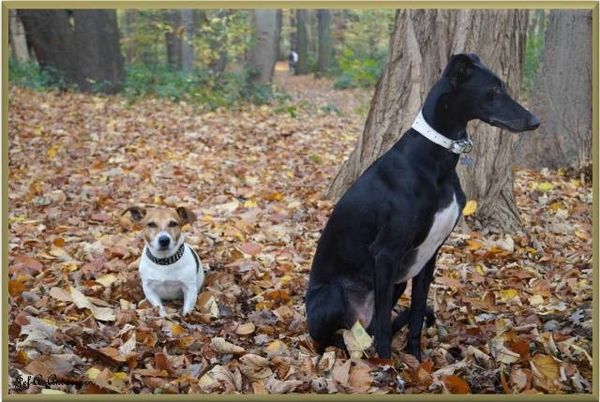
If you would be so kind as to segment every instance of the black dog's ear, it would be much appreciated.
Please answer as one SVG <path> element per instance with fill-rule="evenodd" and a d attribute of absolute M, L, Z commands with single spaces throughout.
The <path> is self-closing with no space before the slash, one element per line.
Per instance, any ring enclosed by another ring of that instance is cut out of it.
<path fill-rule="evenodd" d="M 196 220 L 196 214 L 190 210 L 184 207 L 179 207 L 175 209 L 179 217 L 185 222 L 191 224 Z"/>
<path fill-rule="evenodd" d="M 146 210 L 145 209 L 141 207 L 134 206 L 128 208 L 124 211 L 122 215 L 127 214 L 125 213 L 130 212 L 134 221 L 139 222 L 143 219 L 146 214 Z"/>
<path fill-rule="evenodd" d="M 442 75 L 448 78 L 452 87 L 455 88 L 459 84 L 469 79 L 473 71 L 474 63 L 480 60 L 475 54 L 458 54 L 452 56 Z"/>

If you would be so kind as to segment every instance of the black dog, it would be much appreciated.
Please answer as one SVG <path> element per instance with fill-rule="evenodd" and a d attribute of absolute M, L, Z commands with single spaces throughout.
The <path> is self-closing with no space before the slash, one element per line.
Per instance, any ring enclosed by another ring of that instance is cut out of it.
<path fill-rule="evenodd" d="M 374 337 L 376 350 L 380 358 L 391 358 L 391 337 L 404 324 L 409 323 L 408 351 L 420 360 L 420 340 L 424 317 L 431 314 L 426 305 L 429 286 L 433 276 L 437 252 L 458 221 L 465 203 L 465 198 L 455 169 L 460 153 L 470 152 L 471 144 L 466 132 L 467 121 L 475 119 L 515 132 L 537 129 L 540 123 L 538 119 L 513 100 L 508 94 L 504 83 L 473 54 L 459 54 L 452 57 L 439 80 L 431 90 L 415 123 L 389 151 L 372 164 L 341 198 L 335 207 L 322 233 L 313 261 L 306 298 L 306 309 L 309 333 L 320 345 L 320 349 L 336 343 L 336 331 L 341 328 L 350 328 L 358 319 Z M 408 279 L 412 279 L 411 306 L 391 322 L 392 309 L 405 289 Z"/>

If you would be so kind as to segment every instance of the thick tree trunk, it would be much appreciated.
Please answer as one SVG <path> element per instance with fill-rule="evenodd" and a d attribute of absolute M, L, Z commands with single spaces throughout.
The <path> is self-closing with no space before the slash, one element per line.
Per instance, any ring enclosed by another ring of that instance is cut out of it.
<path fill-rule="evenodd" d="M 329 10 L 317 10 L 318 26 L 318 56 L 316 72 L 318 76 L 324 74 L 329 70 L 332 52 L 332 44 L 330 24 L 331 19 Z"/>
<path fill-rule="evenodd" d="M 331 183 L 326 194 L 329 198 L 338 198 L 372 162 L 390 148 L 411 125 L 418 113 L 427 94 L 452 54 L 465 52 L 478 54 L 483 62 L 506 82 L 509 92 L 515 99 L 519 87 L 524 51 L 524 35 L 526 31 L 527 11 L 511 10 L 401 10 L 396 13 L 395 27 L 389 46 L 389 55 L 386 67 L 377 85 L 363 132 L 356 147 Z M 511 134 L 477 121 L 469 123 L 469 131 L 475 145 L 471 155 L 475 160 L 472 167 L 459 166 L 458 170 L 462 185 L 468 198 L 477 200 L 479 206 L 477 217 L 482 223 L 507 230 L 513 230 L 521 226 L 514 199 L 511 149 L 513 138 Z"/>
<path fill-rule="evenodd" d="M 118 92 L 121 88 L 125 76 L 123 58 L 120 52 L 118 30 L 115 10 L 92 10 L 76 9 L 71 12 L 64 10 L 18 10 L 19 15 L 29 36 L 30 42 L 34 50 L 40 66 L 54 75 L 57 80 L 77 84 L 82 91 L 89 91 L 93 90 L 109 93 Z"/>
<path fill-rule="evenodd" d="M 581 168 L 591 163 L 592 151 L 592 17 L 590 10 L 552 10 L 549 16 L 547 29 L 545 35 L 545 46 L 536 82 L 530 97 L 531 108 L 542 123 L 535 135 L 522 135 L 515 146 L 515 162 L 518 166 L 536 168 L 547 167 L 556 168 L 570 165 Z"/>
<path fill-rule="evenodd" d="M 271 82 L 277 57 L 279 39 L 281 23 L 278 20 L 282 15 L 275 10 L 271 10 L 255 9 L 253 15 L 254 38 L 255 42 L 248 52 L 248 66 L 253 73 L 255 81 L 261 84 L 265 84 Z"/>
<path fill-rule="evenodd" d="M 20 62 L 24 62 L 29 61 L 29 54 L 25 32 L 23 25 L 17 14 L 16 10 L 9 10 L 9 33 L 10 45 L 11 51 L 14 57 Z"/>
<path fill-rule="evenodd" d="M 182 67 L 182 42 L 179 33 L 179 29 L 181 25 L 181 14 L 179 10 L 164 10 L 164 16 L 165 22 L 169 25 L 171 29 L 165 33 L 166 46 L 168 63 L 179 71 Z"/>
<path fill-rule="evenodd" d="M 296 71 L 297 75 L 309 73 L 308 54 L 308 36 L 306 27 L 307 17 L 307 10 L 303 9 L 304 10 L 297 10 L 296 15 L 296 41 L 297 45 L 298 61 Z"/>
<path fill-rule="evenodd" d="M 72 49 L 75 62 L 78 66 L 76 82 L 81 90 L 88 91 L 98 89 L 106 93 L 114 93 L 120 91 L 125 77 L 124 62 L 120 47 L 116 13 L 116 10 L 91 10 L 77 9 L 72 11 L 75 22 L 74 32 L 77 39 L 78 45 Z"/>
<path fill-rule="evenodd" d="M 64 10 L 33 10 L 23 9 L 18 11 L 18 14 L 28 35 L 29 40 L 41 68 L 50 73 L 57 81 L 70 82 L 74 82 L 76 74 L 75 68 L 71 62 L 71 47 L 75 40 L 71 26 L 69 22 L 70 14 Z"/>

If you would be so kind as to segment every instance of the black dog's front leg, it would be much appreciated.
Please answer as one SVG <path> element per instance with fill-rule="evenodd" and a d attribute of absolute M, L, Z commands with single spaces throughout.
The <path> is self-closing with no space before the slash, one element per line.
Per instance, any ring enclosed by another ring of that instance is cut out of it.
<path fill-rule="evenodd" d="M 375 345 L 376 350 L 380 358 L 387 359 L 391 358 L 391 339 L 392 335 L 391 326 L 391 312 L 393 301 L 393 291 L 394 287 L 390 280 L 392 276 L 393 265 L 394 260 L 392 255 L 386 252 L 381 252 L 376 255 L 375 262 L 374 284 L 375 288 L 375 325 L 374 329 Z"/>
<path fill-rule="evenodd" d="M 407 344 L 408 352 L 421 361 L 420 345 L 423 322 L 426 314 L 429 285 L 433 277 L 437 251 L 430 260 L 425 265 L 419 274 L 413 278 L 412 286 L 411 302 L 409 320 L 409 332 Z"/>

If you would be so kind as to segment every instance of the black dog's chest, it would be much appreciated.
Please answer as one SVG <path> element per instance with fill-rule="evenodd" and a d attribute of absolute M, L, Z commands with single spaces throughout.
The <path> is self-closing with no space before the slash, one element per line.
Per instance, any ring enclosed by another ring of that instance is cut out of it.
<path fill-rule="evenodd" d="M 436 212 L 426 235 L 422 242 L 415 246 L 414 250 L 402 266 L 394 282 L 399 283 L 407 281 L 417 275 L 434 254 L 451 232 L 455 225 L 460 215 L 461 207 L 455 193 L 450 203 Z"/>

